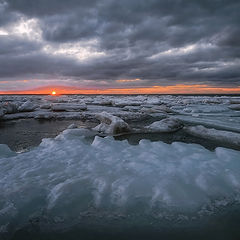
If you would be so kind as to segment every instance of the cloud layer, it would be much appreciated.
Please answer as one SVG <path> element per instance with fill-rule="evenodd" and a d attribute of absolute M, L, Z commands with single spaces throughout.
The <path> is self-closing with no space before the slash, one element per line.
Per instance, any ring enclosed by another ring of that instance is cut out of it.
<path fill-rule="evenodd" d="M 239 28 L 240 18 L 240 2 L 236 0 L 200 0 L 196 1 L 180 0 L 123 0 L 119 1 L 113 0 L 68 0 L 33 0 L 0 0 L 0 89 L 4 90 L 32 86 L 40 86 L 50 84 L 103 88 L 108 87 L 140 87 L 163 86 L 182 84 L 205 84 L 214 86 L 231 87 L 240 86 L 240 32 Z M 23 84 L 18 85 L 18 80 L 29 79 Z M 4 84 L 7 80 L 11 84 Z"/>

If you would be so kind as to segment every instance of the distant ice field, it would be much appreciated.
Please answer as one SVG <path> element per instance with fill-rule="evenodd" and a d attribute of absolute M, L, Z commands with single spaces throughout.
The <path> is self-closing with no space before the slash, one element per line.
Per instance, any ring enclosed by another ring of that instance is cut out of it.
<path fill-rule="evenodd" d="M 201 125 L 206 127 L 229 132 L 240 133 L 240 96 L 192 96 L 162 95 L 133 95 L 129 96 L 125 95 L 116 96 L 102 95 L 94 95 L 41 96 L 31 95 L 22 96 L 6 95 L 0 96 L 0 144 L 7 144 L 12 150 L 20 152 L 39 145 L 42 139 L 48 137 L 55 137 L 69 125 L 73 122 L 80 127 L 91 128 L 97 125 L 100 121 L 96 118 L 96 114 L 106 112 L 119 117 L 128 123 L 132 130 L 125 137 L 130 139 L 130 143 L 136 143 L 136 139 L 142 139 L 147 138 L 153 140 L 160 140 L 169 143 L 176 141 L 180 141 L 190 143 L 198 143 L 212 150 L 218 146 L 232 148 L 238 150 L 240 146 L 239 142 L 221 138 L 207 139 L 204 138 L 205 134 L 197 136 L 191 132 L 183 130 L 180 128 L 160 132 L 167 126 L 160 126 L 157 122 L 164 119 L 175 118 L 179 120 L 185 126 L 194 126 Z M 151 127 L 147 128 L 150 124 L 154 124 Z M 123 136 L 118 139 L 124 139 Z"/>

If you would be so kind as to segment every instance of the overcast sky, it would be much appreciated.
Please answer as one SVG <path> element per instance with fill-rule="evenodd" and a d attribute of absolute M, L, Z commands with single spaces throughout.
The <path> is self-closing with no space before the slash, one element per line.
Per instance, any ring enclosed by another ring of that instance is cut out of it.
<path fill-rule="evenodd" d="M 0 0 L 0 90 L 15 90 L 39 87 L 49 85 L 64 85 L 88 88 L 118 88 L 164 86 L 180 84 L 200 84 L 221 87 L 236 87 L 240 85 L 240 0 L 121 0 Z"/>

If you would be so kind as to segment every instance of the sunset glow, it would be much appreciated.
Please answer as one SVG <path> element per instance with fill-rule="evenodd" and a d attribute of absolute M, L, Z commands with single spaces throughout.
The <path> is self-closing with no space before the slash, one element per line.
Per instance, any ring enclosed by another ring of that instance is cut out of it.
<path fill-rule="evenodd" d="M 177 84 L 179 85 L 165 86 L 139 87 L 133 88 L 115 88 L 95 89 L 79 88 L 75 87 L 63 86 L 49 86 L 38 88 L 26 90 L 18 91 L 0 91 L 0 94 L 49 94 L 50 91 L 52 96 L 64 94 L 240 94 L 240 85 L 234 88 L 230 87 L 226 87 L 224 88 L 206 85 L 193 85 Z M 55 90 L 51 91 L 48 90 L 54 87 Z"/>

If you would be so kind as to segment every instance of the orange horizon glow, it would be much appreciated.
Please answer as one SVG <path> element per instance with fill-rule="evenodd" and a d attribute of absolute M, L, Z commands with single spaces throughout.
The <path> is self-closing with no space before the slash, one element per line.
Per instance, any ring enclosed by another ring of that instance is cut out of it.
<path fill-rule="evenodd" d="M 240 94 L 240 86 L 234 88 L 230 87 L 223 87 L 225 88 L 211 86 L 207 85 L 193 85 L 177 84 L 179 85 L 167 86 L 156 86 L 148 87 L 126 88 L 118 88 L 96 89 L 82 89 L 74 87 L 64 86 L 48 86 L 34 89 L 18 91 L 0 91 L 0 94 L 45 94 L 49 95 L 49 94 L 53 95 L 70 94 Z M 56 90 L 50 90 L 54 88 Z"/>

